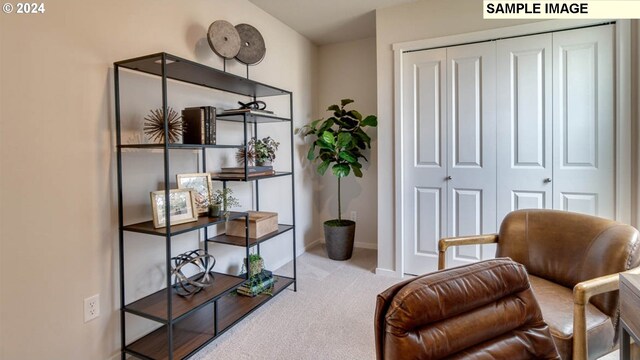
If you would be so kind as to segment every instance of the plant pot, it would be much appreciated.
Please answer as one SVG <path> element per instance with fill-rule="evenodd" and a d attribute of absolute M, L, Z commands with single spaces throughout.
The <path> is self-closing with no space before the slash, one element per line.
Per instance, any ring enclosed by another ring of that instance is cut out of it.
<path fill-rule="evenodd" d="M 353 250 L 356 223 L 349 220 L 343 220 L 340 222 L 337 220 L 331 220 L 324 222 L 324 229 L 327 253 L 329 258 L 333 260 L 347 260 L 351 258 Z"/>
<path fill-rule="evenodd" d="M 256 162 L 256 166 L 272 166 L 272 162 L 273 161 L 269 160 L 260 161 L 256 159 L 255 164 Z"/>
<path fill-rule="evenodd" d="M 208 216 L 211 217 L 219 217 L 221 216 L 222 208 L 222 204 L 211 204 L 210 206 L 209 204 Z"/>

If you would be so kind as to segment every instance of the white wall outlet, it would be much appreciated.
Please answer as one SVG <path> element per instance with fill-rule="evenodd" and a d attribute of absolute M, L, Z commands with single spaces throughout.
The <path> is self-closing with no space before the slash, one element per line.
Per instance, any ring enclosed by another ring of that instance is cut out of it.
<path fill-rule="evenodd" d="M 99 293 L 88 298 L 84 299 L 84 321 L 85 323 L 96 318 L 100 316 L 100 312 Z"/>
<path fill-rule="evenodd" d="M 354 221 L 355 223 L 357 220 L 357 212 L 355 211 L 351 211 L 350 220 Z"/>

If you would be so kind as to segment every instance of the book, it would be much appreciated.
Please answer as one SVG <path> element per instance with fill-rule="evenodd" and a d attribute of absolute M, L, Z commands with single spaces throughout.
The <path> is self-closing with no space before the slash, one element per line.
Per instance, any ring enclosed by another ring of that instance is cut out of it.
<path fill-rule="evenodd" d="M 253 297 L 271 288 L 275 282 L 275 278 L 270 278 L 264 282 L 259 285 L 254 286 L 250 288 L 247 288 L 243 286 L 237 288 L 237 290 L 236 290 L 239 294 Z"/>
<path fill-rule="evenodd" d="M 216 112 L 215 107 L 209 106 L 204 106 L 200 107 L 195 107 L 185 108 L 182 113 L 184 127 L 183 134 L 183 144 L 196 144 L 209 145 L 216 144 Z"/>
<path fill-rule="evenodd" d="M 237 173 L 244 174 L 245 172 L 245 167 L 243 166 L 241 167 L 225 167 L 221 168 L 221 173 Z M 273 166 L 248 166 L 247 169 L 249 173 L 252 173 L 266 171 L 271 171 L 273 170 Z"/>
<path fill-rule="evenodd" d="M 260 115 L 272 115 L 275 113 L 272 111 L 268 110 L 246 109 L 226 109 L 228 110 L 223 110 L 221 114 L 219 115 L 226 115 L 243 114 L 247 113 L 251 114 Z"/>

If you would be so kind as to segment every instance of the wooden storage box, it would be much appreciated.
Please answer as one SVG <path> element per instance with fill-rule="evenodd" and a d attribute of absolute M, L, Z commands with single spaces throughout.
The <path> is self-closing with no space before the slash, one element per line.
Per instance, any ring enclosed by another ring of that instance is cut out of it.
<path fill-rule="evenodd" d="M 278 230 L 278 214 L 274 212 L 249 211 L 249 238 L 255 239 Z M 226 223 L 226 234 L 232 236 L 245 237 L 245 221 L 244 217 L 239 219 L 235 219 Z"/>

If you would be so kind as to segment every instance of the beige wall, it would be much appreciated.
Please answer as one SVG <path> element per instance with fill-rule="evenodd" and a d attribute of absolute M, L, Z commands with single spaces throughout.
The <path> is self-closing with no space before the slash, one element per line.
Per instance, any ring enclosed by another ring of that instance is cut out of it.
<path fill-rule="evenodd" d="M 378 114 L 380 120 L 378 132 L 378 270 L 382 273 L 389 273 L 395 270 L 395 229 L 392 215 L 385 209 L 393 209 L 395 189 L 394 176 L 394 166 L 393 87 L 393 60 L 392 43 L 434 38 L 522 24 L 531 21 L 499 20 L 482 20 L 482 2 L 475 0 L 424 0 L 416 2 L 376 11 Z"/>
<path fill-rule="evenodd" d="M 319 50 L 318 92 L 319 118 L 326 118 L 330 113 L 325 111 L 329 105 L 339 103 L 342 98 L 349 98 L 355 101 L 349 108 L 356 109 L 364 115 L 376 114 L 376 47 L 375 38 L 366 39 L 321 46 Z M 371 129 L 367 132 L 372 136 L 372 151 L 367 157 L 369 162 L 364 164 L 363 178 L 357 178 L 352 175 L 342 181 L 342 213 L 344 218 L 350 218 L 352 210 L 357 213 L 356 247 L 376 248 L 377 244 L 377 230 L 375 225 L 377 218 L 377 129 Z M 319 178 L 316 193 L 317 198 L 316 205 L 322 221 L 337 218 L 337 179 L 328 171 L 324 177 Z"/>
<path fill-rule="evenodd" d="M 224 19 L 234 24 L 249 22 L 261 31 L 267 43 L 267 54 L 264 61 L 250 70 L 251 78 L 293 91 L 295 127 L 308 122 L 316 114 L 315 75 L 317 48 L 300 35 L 245 0 L 189 0 L 84 1 L 58 0 L 47 2 L 45 15 L 0 15 L 0 359 L 106 359 L 117 354 L 120 348 L 119 321 L 116 179 L 112 62 L 163 51 L 221 68 L 223 63 L 209 50 L 205 36 L 207 27 L 213 20 Z M 163 283 L 163 241 L 147 236 L 127 237 L 127 287 L 130 296 L 151 291 Z M 149 219 L 148 191 L 155 191 L 159 154 L 126 153 L 126 169 L 138 171 L 127 180 L 131 187 L 126 214 L 130 221 Z M 297 231 L 299 252 L 310 242 L 320 237 L 317 211 L 312 207 L 311 172 L 304 170 L 297 173 Z M 138 90 L 128 93 L 124 101 L 131 105 L 124 114 L 138 122 L 152 106 L 159 106 L 158 86 L 143 87 L 150 77 L 122 76 Z M 211 97 L 192 87 L 171 85 L 170 100 L 175 107 L 205 101 Z M 83 323 L 83 299 L 97 293 L 101 295 L 101 317 L 88 323 Z M 197 163 L 195 154 L 175 155 L 174 172 L 193 170 Z M 284 258 L 271 260 L 275 264 L 290 256 L 291 245 L 282 240 L 268 251 Z M 187 249 L 197 243 L 197 238 L 176 239 L 175 251 Z M 296 139 L 296 169 L 301 170 L 304 155 L 297 153 L 303 142 Z M 238 254 L 232 254 L 225 267 L 237 269 Z M 230 71 L 243 74 L 245 68 L 230 64 Z M 285 146 L 280 155 L 286 160 L 289 148 Z M 138 99 L 149 102 L 135 108 Z M 136 325 L 137 331 L 151 325 Z M 128 127 L 129 134 L 137 129 Z"/>

